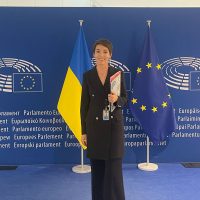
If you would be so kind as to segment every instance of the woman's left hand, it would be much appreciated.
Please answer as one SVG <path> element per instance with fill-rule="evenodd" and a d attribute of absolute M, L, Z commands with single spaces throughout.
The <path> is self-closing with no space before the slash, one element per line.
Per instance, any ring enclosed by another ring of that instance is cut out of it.
<path fill-rule="evenodd" d="M 118 100 L 118 96 L 114 93 L 111 92 L 111 94 L 108 94 L 108 100 L 110 103 L 114 103 Z"/>

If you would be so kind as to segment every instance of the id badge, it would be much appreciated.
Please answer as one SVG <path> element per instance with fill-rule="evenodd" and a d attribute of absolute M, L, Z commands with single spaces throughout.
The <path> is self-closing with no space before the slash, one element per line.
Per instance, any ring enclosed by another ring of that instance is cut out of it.
<path fill-rule="evenodd" d="M 108 109 L 104 109 L 103 112 L 103 120 L 109 120 L 109 110 Z"/>

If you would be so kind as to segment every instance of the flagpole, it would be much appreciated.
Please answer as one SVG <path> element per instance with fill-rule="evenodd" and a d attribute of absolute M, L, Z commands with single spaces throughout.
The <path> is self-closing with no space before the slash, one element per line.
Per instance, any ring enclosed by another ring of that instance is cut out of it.
<path fill-rule="evenodd" d="M 139 162 L 138 167 L 140 170 L 149 171 L 156 171 L 158 169 L 158 165 L 153 163 L 150 163 L 150 152 L 149 147 L 150 145 L 149 138 L 147 135 L 146 147 L 147 161 L 144 163 L 140 163 Z M 147 24 L 149 27 L 150 30 L 151 21 L 152 20 L 147 20 Z"/>
<path fill-rule="evenodd" d="M 76 173 L 90 173 L 91 171 L 91 166 L 87 165 L 84 165 L 84 152 L 82 146 L 81 149 L 81 165 L 79 165 L 72 167 L 72 171 Z M 82 27 L 84 20 L 79 20 L 80 26 L 81 27 Z"/>
<path fill-rule="evenodd" d="M 82 146 L 81 148 L 81 165 L 77 165 L 73 167 L 72 166 L 72 171 L 76 173 L 90 173 L 91 171 L 91 167 L 88 165 L 84 165 L 84 154 Z"/>
<path fill-rule="evenodd" d="M 149 147 L 150 145 L 149 138 L 147 135 L 146 147 L 147 157 L 147 161 L 144 163 L 139 163 L 138 166 L 139 169 L 145 171 L 156 171 L 158 169 L 158 165 L 153 163 L 150 163 L 150 154 Z"/>

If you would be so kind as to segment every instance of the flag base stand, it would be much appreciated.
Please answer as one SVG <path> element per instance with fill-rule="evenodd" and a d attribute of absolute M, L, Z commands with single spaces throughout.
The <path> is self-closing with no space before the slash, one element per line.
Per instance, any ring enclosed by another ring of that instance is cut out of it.
<path fill-rule="evenodd" d="M 156 171 L 158 169 L 158 165 L 153 163 L 140 163 L 139 165 L 138 163 L 138 167 L 140 170 L 147 171 Z"/>
<path fill-rule="evenodd" d="M 149 158 L 150 156 L 149 153 L 150 155 L 149 150 L 150 141 L 149 143 L 149 138 L 147 135 L 147 148 L 146 146 L 147 153 L 146 151 L 147 155 L 147 162 L 143 163 L 139 163 L 138 166 L 139 169 L 145 171 L 156 171 L 158 169 L 158 165 L 153 163 L 150 163 L 149 161 L 150 159 Z"/>
<path fill-rule="evenodd" d="M 72 166 L 72 171 L 76 173 L 82 173 L 80 174 L 86 173 L 90 173 L 91 171 L 91 167 L 88 165 L 78 165 L 73 167 Z"/>
<path fill-rule="evenodd" d="M 91 171 L 91 167 L 88 165 L 78 165 L 73 167 L 72 166 L 72 171 L 76 173 L 83 174 L 92 172 Z"/>
<path fill-rule="evenodd" d="M 91 166 L 87 165 L 84 165 L 84 160 L 83 162 L 84 157 L 83 148 L 81 148 L 81 165 L 79 165 L 72 167 L 72 171 L 75 173 L 83 174 L 86 173 L 90 173 L 91 171 Z"/>

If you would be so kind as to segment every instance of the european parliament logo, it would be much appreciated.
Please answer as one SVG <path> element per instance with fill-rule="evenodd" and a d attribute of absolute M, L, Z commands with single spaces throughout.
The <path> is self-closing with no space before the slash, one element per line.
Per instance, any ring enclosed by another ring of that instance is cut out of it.
<path fill-rule="evenodd" d="M 43 92 L 43 82 L 42 73 L 39 67 L 27 61 L 14 58 L 3 58 L 1 59 L 0 60 L 0 92 L 18 93 L 21 92 L 21 93 L 28 92 Z"/>
<path fill-rule="evenodd" d="M 196 91 L 200 91 L 200 58 L 188 57 L 176 57 L 178 58 L 173 58 L 163 62 L 162 65 L 162 69 L 165 80 L 167 85 L 172 88 L 180 90 Z"/>

